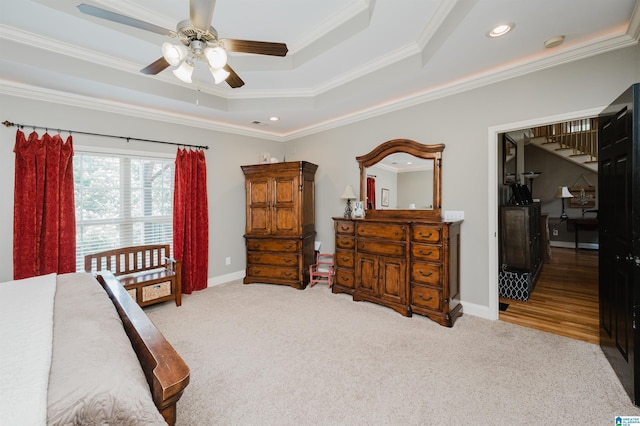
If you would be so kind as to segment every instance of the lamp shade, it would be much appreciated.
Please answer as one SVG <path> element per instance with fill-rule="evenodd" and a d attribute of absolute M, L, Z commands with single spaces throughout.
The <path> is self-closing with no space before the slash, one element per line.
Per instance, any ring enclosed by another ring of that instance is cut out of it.
<path fill-rule="evenodd" d="M 225 50 L 221 47 L 217 46 L 212 48 L 207 48 L 203 51 L 208 61 L 210 66 L 215 69 L 219 69 L 224 67 L 227 62 L 227 54 Z"/>
<path fill-rule="evenodd" d="M 555 197 L 558 198 L 573 198 L 573 196 L 566 186 L 561 186 L 560 188 L 559 186 Z"/>
<path fill-rule="evenodd" d="M 341 199 L 348 199 L 346 200 L 352 199 L 356 199 L 356 196 L 353 189 L 351 185 L 346 185 L 346 186 L 341 197 Z"/>
<path fill-rule="evenodd" d="M 173 66 L 177 66 L 188 54 L 188 50 L 186 46 L 182 45 L 175 45 L 168 42 L 164 42 L 162 46 L 162 53 L 164 58 L 169 64 Z"/>
<path fill-rule="evenodd" d="M 178 68 L 173 71 L 174 75 L 187 84 L 192 82 L 191 78 L 194 68 L 193 64 L 188 61 L 190 60 L 185 60 Z"/>
<path fill-rule="evenodd" d="M 216 85 L 224 81 L 229 77 L 230 73 L 223 68 L 215 69 L 213 67 L 209 67 L 209 69 L 214 79 Z"/>

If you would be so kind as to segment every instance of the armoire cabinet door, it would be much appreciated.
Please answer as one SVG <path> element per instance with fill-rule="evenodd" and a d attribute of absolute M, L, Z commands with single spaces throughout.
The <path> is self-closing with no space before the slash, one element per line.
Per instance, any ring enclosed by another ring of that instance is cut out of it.
<path fill-rule="evenodd" d="M 267 235 L 271 233 L 271 222 L 272 218 L 271 205 L 271 179 L 268 177 L 255 177 L 246 181 L 247 214 L 246 233 L 255 235 L 258 234 Z"/>
<path fill-rule="evenodd" d="M 272 233 L 280 235 L 296 235 L 299 233 L 298 214 L 298 203 L 296 202 L 298 198 L 298 176 L 278 176 L 273 179 L 273 228 Z"/>

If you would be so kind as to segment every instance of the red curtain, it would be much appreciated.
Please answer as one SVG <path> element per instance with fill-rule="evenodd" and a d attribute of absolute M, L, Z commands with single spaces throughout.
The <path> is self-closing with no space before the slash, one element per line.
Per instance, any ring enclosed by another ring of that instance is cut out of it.
<path fill-rule="evenodd" d="M 73 170 L 73 149 L 71 136 L 64 142 L 60 135 L 51 136 L 46 132 L 40 140 L 36 132 L 32 132 L 27 140 L 22 130 L 16 132 L 15 157 L 14 210 L 13 262 L 14 272 L 14 280 L 57 272 L 62 273 L 75 272 L 76 268 L 75 214 Z"/>
<path fill-rule="evenodd" d="M 206 179 L 206 166 L 204 152 L 200 150 L 196 151 L 182 149 L 178 149 L 176 160 L 175 175 L 173 223 L 174 257 L 182 261 L 182 292 L 188 294 L 195 290 L 200 290 L 207 287 L 208 270 L 208 209 Z"/>
<path fill-rule="evenodd" d="M 376 209 L 376 197 L 375 178 L 371 177 L 367 177 L 366 185 L 367 201 L 367 209 Z"/>

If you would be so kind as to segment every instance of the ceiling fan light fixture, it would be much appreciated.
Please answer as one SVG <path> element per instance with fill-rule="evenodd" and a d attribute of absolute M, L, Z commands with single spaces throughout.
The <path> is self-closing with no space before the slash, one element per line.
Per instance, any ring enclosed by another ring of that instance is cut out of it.
<path fill-rule="evenodd" d="M 174 75 L 182 81 L 186 83 L 192 83 L 191 77 L 194 70 L 194 66 L 192 62 L 187 59 L 176 69 L 173 72 Z"/>
<path fill-rule="evenodd" d="M 208 61 L 211 68 L 216 69 L 220 69 L 224 67 L 227 63 L 227 55 L 226 50 L 219 46 L 214 47 L 209 47 L 204 50 L 204 54 Z"/>
<path fill-rule="evenodd" d="M 179 65 L 182 60 L 187 56 L 188 50 L 186 46 L 182 45 L 175 45 L 165 41 L 162 45 L 162 53 L 164 58 L 170 65 L 175 66 Z"/>
<path fill-rule="evenodd" d="M 208 67 L 214 79 L 216 85 L 224 81 L 229 77 L 230 73 L 223 68 L 220 68 L 216 69 L 212 67 Z"/>

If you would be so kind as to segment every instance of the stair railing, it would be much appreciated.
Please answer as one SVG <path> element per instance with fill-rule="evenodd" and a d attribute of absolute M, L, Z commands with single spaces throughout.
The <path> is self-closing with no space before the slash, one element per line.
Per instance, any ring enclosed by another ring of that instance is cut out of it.
<path fill-rule="evenodd" d="M 598 118 L 595 117 L 554 124 L 538 127 L 533 129 L 534 137 L 545 137 L 548 143 L 559 143 L 558 150 L 569 149 L 573 151 L 571 156 L 589 156 L 585 163 L 597 163 L 598 159 Z"/>

